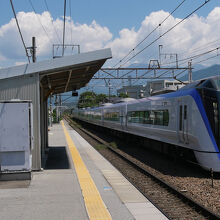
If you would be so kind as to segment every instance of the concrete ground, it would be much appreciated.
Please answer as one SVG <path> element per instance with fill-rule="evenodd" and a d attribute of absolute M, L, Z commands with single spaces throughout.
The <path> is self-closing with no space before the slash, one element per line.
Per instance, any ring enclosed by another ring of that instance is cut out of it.
<path fill-rule="evenodd" d="M 44 170 L 39 172 L 33 172 L 33 177 L 31 181 L 20 181 L 0 182 L 0 219 L 5 220 L 57 220 L 85 220 L 89 219 L 85 206 L 80 186 L 65 138 L 62 126 L 59 124 L 54 124 L 49 133 L 49 144 L 50 146 L 47 159 Z M 166 219 L 158 210 L 153 207 L 151 203 L 145 198 L 113 167 L 82 138 L 66 124 L 65 124 L 73 140 L 97 187 L 106 206 L 111 215 L 112 219 L 116 220 L 147 219 Z M 129 190 L 132 194 L 129 195 Z"/>

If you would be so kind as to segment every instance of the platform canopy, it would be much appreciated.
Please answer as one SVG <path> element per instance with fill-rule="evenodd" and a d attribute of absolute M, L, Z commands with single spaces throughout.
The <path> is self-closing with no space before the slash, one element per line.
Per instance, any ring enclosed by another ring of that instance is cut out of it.
<path fill-rule="evenodd" d="M 111 49 L 103 49 L 100 50 L 68 56 L 63 57 L 50 60 L 33 63 L 17 66 L 12 67 L 0 70 L 0 80 L 8 78 L 17 77 L 24 75 L 39 74 L 40 84 L 44 91 L 45 95 L 61 93 L 79 89 L 85 86 L 90 80 L 96 72 L 100 69 L 107 59 L 112 58 Z"/>

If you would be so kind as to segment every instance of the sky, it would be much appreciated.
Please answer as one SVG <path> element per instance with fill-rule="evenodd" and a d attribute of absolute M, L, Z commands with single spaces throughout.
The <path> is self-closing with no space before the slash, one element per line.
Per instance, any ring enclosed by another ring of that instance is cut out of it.
<path fill-rule="evenodd" d="M 213 51 L 204 56 L 193 58 L 193 65 L 200 64 L 205 66 L 209 66 L 215 64 L 220 64 L 220 58 L 217 56 L 220 51 L 214 49 L 220 47 L 220 0 L 211 0 L 203 7 L 171 31 L 157 40 L 154 44 L 150 45 L 153 41 L 173 27 L 185 17 L 206 1 L 204 0 L 186 0 L 155 32 L 136 48 L 139 43 L 169 15 L 183 0 L 107 0 L 83 0 L 79 1 L 67 0 L 67 12 L 66 31 L 65 44 L 79 44 L 81 52 L 84 52 L 106 48 L 111 48 L 113 54 L 113 58 L 105 63 L 105 67 L 112 67 L 125 57 L 132 49 L 135 49 L 124 61 L 119 64 L 125 66 L 143 64 L 147 66 L 150 59 L 158 59 L 158 46 L 163 45 L 163 53 L 177 53 L 180 61 L 211 50 Z M 52 44 L 62 43 L 63 23 L 64 0 L 13 0 L 14 6 L 25 42 L 26 46 L 31 46 L 31 40 L 32 36 L 36 36 L 37 48 L 37 61 L 52 59 Z M 25 53 L 14 18 L 9 0 L 1 0 L 0 6 L 0 68 L 28 63 Z M 163 56 L 161 62 L 165 65 L 173 65 L 173 57 Z M 66 55 L 77 53 L 76 47 L 74 50 L 66 50 Z M 60 48 L 56 48 L 55 55 L 60 55 Z M 185 66 L 187 61 L 180 63 Z M 134 56 L 131 60 L 128 59 Z"/>

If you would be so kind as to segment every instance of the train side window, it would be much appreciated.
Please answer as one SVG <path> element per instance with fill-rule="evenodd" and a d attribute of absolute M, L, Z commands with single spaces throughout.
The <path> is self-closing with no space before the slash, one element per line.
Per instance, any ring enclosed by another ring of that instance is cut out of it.
<path fill-rule="evenodd" d="M 163 124 L 164 126 L 168 126 L 169 122 L 169 114 L 168 110 L 164 110 L 166 111 L 163 111 Z"/>
<path fill-rule="evenodd" d="M 104 120 L 115 121 L 119 121 L 120 120 L 119 116 L 119 112 L 108 112 L 104 114 Z"/>
<path fill-rule="evenodd" d="M 184 120 L 188 119 L 187 118 L 187 105 L 184 105 Z"/>
<path fill-rule="evenodd" d="M 169 114 L 168 110 L 153 110 L 149 111 L 138 111 L 128 112 L 128 122 L 135 123 L 146 124 L 150 124 L 164 126 L 168 126 L 169 122 Z"/>
<path fill-rule="evenodd" d="M 182 128 L 182 105 L 180 105 L 179 110 L 179 129 L 181 132 Z"/>

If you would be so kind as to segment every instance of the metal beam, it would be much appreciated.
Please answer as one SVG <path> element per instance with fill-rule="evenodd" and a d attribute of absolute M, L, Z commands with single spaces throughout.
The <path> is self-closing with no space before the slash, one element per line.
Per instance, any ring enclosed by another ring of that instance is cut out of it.
<path fill-rule="evenodd" d="M 102 71 L 105 70 L 103 71 L 116 70 L 155 70 L 153 69 L 160 70 L 174 70 L 183 69 L 181 70 L 189 69 L 189 67 L 183 67 L 179 68 L 173 67 L 169 67 L 163 68 L 165 67 L 161 67 L 159 68 L 103 68 L 99 69 Z"/>
<path fill-rule="evenodd" d="M 72 69 L 70 72 L 69 70 L 69 75 L 66 85 L 64 92 L 66 92 L 69 84 L 70 79 L 72 74 Z"/>

